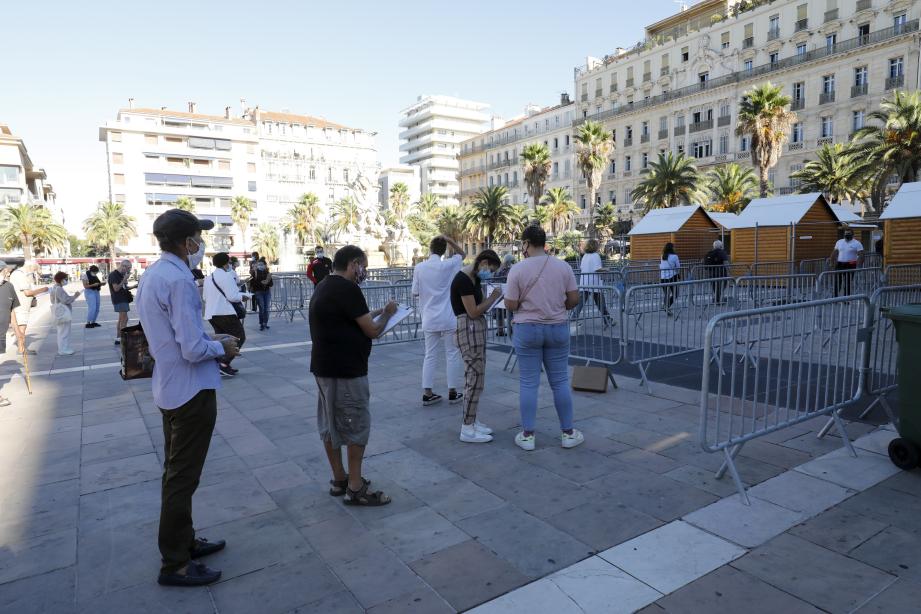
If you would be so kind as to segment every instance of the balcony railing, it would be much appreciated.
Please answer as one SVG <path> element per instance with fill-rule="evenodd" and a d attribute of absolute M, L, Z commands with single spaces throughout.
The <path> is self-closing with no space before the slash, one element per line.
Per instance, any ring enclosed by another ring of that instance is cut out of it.
<path fill-rule="evenodd" d="M 623 146 L 627 147 L 632 146 L 633 142 L 633 138 L 629 138 L 625 138 L 623 141 Z"/>
<path fill-rule="evenodd" d="M 726 154 L 719 154 L 715 156 L 714 157 L 714 161 L 717 163 L 724 162 L 728 161 L 730 155 Z"/>
<path fill-rule="evenodd" d="M 648 82 L 652 80 L 652 74 L 651 72 L 647 72 L 643 74 L 643 80 L 644 82 Z"/>
<path fill-rule="evenodd" d="M 769 29 L 767 36 L 767 41 L 772 41 L 780 38 L 780 32 L 779 28 Z"/>
<path fill-rule="evenodd" d="M 856 11 L 860 11 L 869 10 L 872 6 L 872 0 L 858 0 L 856 6 Z"/>
<path fill-rule="evenodd" d="M 820 95 L 819 104 L 826 104 L 831 103 L 835 101 L 835 90 L 830 91 L 821 93 Z"/>
<path fill-rule="evenodd" d="M 795 28 L 795 32 L 799 32 L 808 29 L 808 19 L 804 19 L 800 19 L 796 21 Z"/>
<path fill-rule="evenodd" d="M 718 116 L 717 123 L 718 127 L 726 126 L 731 124 L 731 115 L 726 115 L 724 116 Z"/>
<path fill-rule="evenodd" d="M 851 91 L 851 97 L 853 98 L 867 95 L 868 91 L 868 83 L 857 85 L 852 86 Z"/>
<path fill-rule="evenodd" d="M 753 48 L 754 44 L 754 37 L 747 37 L 743 39 L 743 46 L 742 44 L 743 49 Z"/>
<path fill-rule="evenodd" d="M 610 93 L 615 93 L 618 91 L 618 87 L 616 83 L 612 83 L 610 86 Z"/>
<path fill-rule="evenodd" d="M 703 121 L 691 123 L 689 127 L 689 132 L 692 133 L 701 131 L 705 130 L 709 130 L 713 128 L 713 119 Z"/>
<path fill-rule="evenodd" d="M 603 91 L 601 88 L 597 88 L 595 91 L 595 97 L 597 98 L 602 97 L 603 93 Z"/>
<path fill-rule="evenodd" d="M 682 125 L 680 126 L 675 126 L 673 132 L 674 136 L 680 136 L 685 134 L 686 132 L 686 126 Z"/>
<path fill-rule="evenodd" d="M 640 140 L 641 143 L 648 143 L 650 139 L 650 135 L 648 133 L 646 134 L 641 135 Z"/>
<path fill-rule="evenodd" d="M 658 130 L 658 137 L 660 140 L 663 139 L 667 139 L 668 137 L 668 129 Z"/>
<path fill-rule="evenodd" d="M 867 45 L 883 42 L 896 37 L 916 32 L 919 28 L 919 19 L 914 19 L 900 26 L 892 27 L 877 31 L 870 34 L 843 41 L 831 46 L 823 46 L 819 48 L 747 70 L 740 71 L 664 93 L 615 109 L 610 109 L 592 115 L 587 118 L 597 121 L 629 112 L 647 108 L 721 86 L 757 79 L 761 79 L 764 75 L 824 58 L 849 52 Z M 893 87 L 901 87 L 904 77 L 897 77 Z M 577 125 L 584 122 L 586 118 L 580 118 L 573 123 Z"/>
<path fill-rule="evenodd" d="M 737 152 L 735 155 L 735 159 L 738 160 L 743 160 L 750 159 L 751 156 L 750 152 L 746 151 L 741 151 L 743 152 Z"/>
<path fill-rule="evenodd" d="M 791 110 L 795 111 L 802 110 L 805 106 L 805 97 L 801 98 L 794 98 L 791 102 Z"/>
<path fill-rule="evenodd" d="M 495 160 L 494 162 L 489 163 L 488 168 L 493 169 L 500 168 L 508 166 L 517 165 L 518 161 L 517 156 L 512 158 Z"/>
<path fill-rule="evenodd" d="M 626 87 L 629 88 L 633 87 L 634 85 L 634 79 L 632 78 L 627 78 L 626 81 Z"/>
<path fill-rule="evenodd" d="M 458 176 L 462 177 L 483 172 L 486 170 L 486 165 L 478 165 L 459 170 Z"/>
<path fill-rule="evenodd" d="M 885 89 L 888 90 L 904 87 L 904 75 L 897 75 L 899 76 L 891 77 L 887 78 L 885 84 Z"/>
<path fill-rule="evenodd" d="M 797 142 L 793 142 L 788 145 L 788 150 L 791 151 L 796 151 L 801 150 L 804 148 L 804 144 L 801 140 Z"/>
<path fill-rule="evenodd" d="M 627 170 L 623 171 L 623 177 L 631 177 L 632 175 L 632 170 Z"/>
<path fill-rule="evenodd" d="M 826 137 L 822 137 L 817 140 L 817 147 L 820 147 L 824 145 L 830 145 L 834 143 L 834 136 L 828 136 Z"/>
<path fill-rule="evenodd" d="M 660 68 L 660 76 L 666 76 L 669 74 L 670 70 L 668 66 L 665 66 Z"/>
<path fill-rule="evenodd" d="M 829 10 L 824 13 L 824 22 L 827 23 L 831 21 L 837 20 L 839 16 L 839 9 L 835 9 Z"/>

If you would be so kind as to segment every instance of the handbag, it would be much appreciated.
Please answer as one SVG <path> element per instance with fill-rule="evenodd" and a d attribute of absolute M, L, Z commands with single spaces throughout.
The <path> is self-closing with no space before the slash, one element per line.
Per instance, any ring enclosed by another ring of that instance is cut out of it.
<path fill-rule="evenodd" d="M 153 374 L 154 360 L 150 353 L 148 342 L 140 323 L 136 325 L 125 327 L 119 331 L 122 367 L 120 374 L 123 380 L 150 378 Z"/>
<path fill-rule="evenodd" d="M 226 295 L 216 282 L 212 273 L 211 280 L 213 285 L 221 294 L 231 305 L 233 307 L 237 317 L 241 320 L 245 319 L 246 313 L 246 309 L 242 302 L 232 302 L 227 299 Z"/>
<path fill-rule="evenodd" d="M 63 323 L 72 321 L 72 314 L 65 304 L 61 303 L 55 303 L 52 305 L 53 315 L 56 323 Z"/>

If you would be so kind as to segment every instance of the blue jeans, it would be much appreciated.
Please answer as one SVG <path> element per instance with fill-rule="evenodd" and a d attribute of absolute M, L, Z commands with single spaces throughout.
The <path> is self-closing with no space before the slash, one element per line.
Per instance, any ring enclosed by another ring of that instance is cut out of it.
<path fill-rule="evenodd" d="M 259 312 L 259 320 L 260 326 L 264 326 L 268 324 L 269 316 L 270 294 L 271 291 L 267 290 L 253 293 L 255 297 L 253 297 Z"/>
<path fill-rule="evenodd" d="M 551 324 L 520 323 L 514 325 L 513 341 L 517 353 L 520 372 L 520 411 L 523 430 L 530 432 L 535 430 L 540 372 L 542 363 L 547 373 L 547 378 L 553 392 L 555 406 L 559 419 L 561 430 L 573 429 L 573 407 L 570 385 L 568 360 L 570 345 L 569 323 Z"/>
<path fill-rule="evenodd" d="M 86 289 L 84 294 L 88 309 L 87 318 L 87 323 L 95 323 L 100 309 L 100 290 Z"/>

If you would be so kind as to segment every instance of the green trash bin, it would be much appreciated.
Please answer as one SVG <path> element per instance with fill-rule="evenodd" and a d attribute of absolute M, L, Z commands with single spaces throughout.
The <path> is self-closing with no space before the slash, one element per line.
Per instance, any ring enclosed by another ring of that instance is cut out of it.
<path fill-rule="evenodd" d="M 909 304 L 884 310 L 884 315 L 893 321 L 896 331 L 896 335 L 899 345 L 898 363 L 899 377 L 899 419 L 898 430 L 900 437 L 891 441 L 888 450 L 890 458 L 895 465 L 904 470 L 911 470 L 921 465 L 921 378 L 918 377 L 921 372 L 921 304 Z"/>

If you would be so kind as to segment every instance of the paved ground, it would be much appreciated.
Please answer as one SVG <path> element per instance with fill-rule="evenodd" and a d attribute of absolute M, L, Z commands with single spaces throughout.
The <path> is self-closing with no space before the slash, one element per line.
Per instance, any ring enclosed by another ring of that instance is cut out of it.
<path fill-rule="evenodd" d="M 156 541 L 162 437 L 159 412 L 153 405 L 149 381 L 123 382 L 118 376 L 112 340 L 113 315 L 107 307 L 104 329 L 74 328 L 76 356 L 56 358 L 53 332 L 39 321 L 33 339 L 34 395 L 28 396 L 18 375 L 3 387 L 15 404 L 0 414 L 0 594 L 0 612 L 453 612 L 481 606 L 483 611 L 581 612 L 645 611 L 911 611 L 921 596 L 921 474 L 898 474 L 878 452 L 887 434 L 871 425 L 851 424 L 851 434 L 866 435 L 859 460 L 839 458 L 839 438 L 815 439 L 820 420 L 776 433 L 744 448 L 738 463 L 744 481 L 762 485 L 752 508 L 739 507 L 730 481 L 712 479 L 720 457 L 703 453 L 696 444 L 697 391 L 658 384 L 652 397 L 637 391 L 637 381 L 618 377 L 621 388 L 603 395 L 577 393 L 576 414 L 587 444 L 574 450 L 561 450 L 549 392 L 542 392 L 537 451 L 526 454 L 512 444 L 517 425 L 517 377 L 503 372 L 504 355 L 492 352 L 481 418 L 499 431 L 494 443 L 476 446 L 458 443 L 459 407 L 420 407 L 421 346 L 414 344 L 374 347 L 371 364 L 373 431 L 365 474 L 395 498 L 392 505 L 376 509 L 346 508 L 326 493 L 328 472 L 315 429 L 315 386 L 307 371 L 306 323 L 275 322 L 267 334 L 253 330 L 240 362 L 241 374 L 220 390 L 218 424 L 195 505 L 196 524 L 203 536 L 228 539 L 228 548 L 208 561 L 225 572 L 221 583 L 206 589 L 166 589 L 154 583 L 159 563 Z M 17 369 L 8 354 L 0 375 Z"/>

